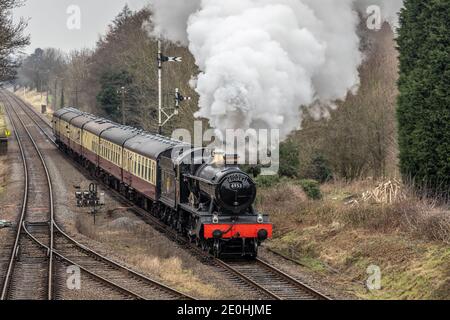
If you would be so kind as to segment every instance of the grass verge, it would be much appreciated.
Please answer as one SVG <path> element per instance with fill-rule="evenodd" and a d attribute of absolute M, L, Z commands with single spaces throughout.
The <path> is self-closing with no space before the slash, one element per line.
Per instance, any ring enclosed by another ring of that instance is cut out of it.
<path fill-rule="evenodd" d="M 274 239 L 267 243 L 268 247 L 286 255 L 320 274 L 330 276 L 330 269 L 335 270 L 336 283 L 345 291 L 366 299 L 450 299 L 450 212 L 447 206 L 438 207 L 411 195 L 402 201 L 389 204 L 376 204 L 359 201 L 360 195 L 374 186 L 372 181 L 364 181 L 352 184 L 332 183 L 321 186 L 322 200 L 310 200 L 296 181 L 285 182 L 261 189 L 258 198 L 258 206 L 259 210 L 269 213 L 275 226 Z M 381 290 L 368 291 L 363 284 L 371 276 L 367 272 L 370 265 L 378 266 L 381 271 Z"/>

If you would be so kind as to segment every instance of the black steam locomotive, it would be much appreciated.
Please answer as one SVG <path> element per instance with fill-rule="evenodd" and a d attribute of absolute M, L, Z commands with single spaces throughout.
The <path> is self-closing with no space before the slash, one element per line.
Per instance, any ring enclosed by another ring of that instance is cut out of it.
<path fill-rule="evenodd" d="M 56 112 L 53 117 L 53 127 L 56 140 L 61 149 L 68 153 L 87 168 L 91 173 L 100 177 L 110 186 L 123 194 L 181 233 L 187 236 L 205 250 L 209 250 L 217 256 L 234 255 L 256 257 L 260 243 L 272 236 L 272 228 L 267 215 L 256 212 L 253 205 L 256 197 L 256 187 L 254 181 L 237 166 L 235 156 L 229 157 L 220 152 L 210 152 L 204 148 L 195 148 L 183 142 L 152 134 L 131 127 L 123 126 L 71 108 L 65 108 Z"/>

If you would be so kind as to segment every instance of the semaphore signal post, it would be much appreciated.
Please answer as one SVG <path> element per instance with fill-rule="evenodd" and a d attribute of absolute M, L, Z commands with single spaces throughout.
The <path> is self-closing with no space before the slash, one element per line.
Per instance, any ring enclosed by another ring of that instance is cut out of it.
<path fill-rule="evenodd" d="M 162 135 L 162 127 L 171 119 L 179 113 L 179 105 L 181 101 L 191 100 L 191 97 L 185 97 L 181 95 L 178 88 L 176 88 L 175 93 L 175 106 L 174 110 L 170 112 L 165 109 L 162 104 L 162 70 L 164 62 L 182 62 L 182 57 L 173 57 L 165 56 L 162 52 L 162 44 L 161 40 L 158 40 L 158 58 L 157 56 L 158 64 L 158 133 Z M 166 118 L 163 122 L 163 115 Z"/>

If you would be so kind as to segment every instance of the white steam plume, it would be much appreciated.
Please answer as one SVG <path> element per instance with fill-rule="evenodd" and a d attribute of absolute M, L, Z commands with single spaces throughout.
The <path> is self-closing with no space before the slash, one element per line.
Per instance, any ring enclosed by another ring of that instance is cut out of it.
<path fill-rule="evenodd" d="M 357 30 L 360 21 L 355 8 L 364 12 L 368 5 L 380 5 L 382 9 L 393 11 L 383 14 L 387 20 L 395 16 L 392 12 L 399 8 L 394 3 L 401 5 L 401 1 L 360 0 L 172 0 L 151 0 L 155 27 L 151 33 L 188 46 L 201 71 L 194 87 L 200 97 L 199 105 L 200 109 L 196 116 L 209 119 L 211 126 L 223 132 L 227 129 L 254 128 L 280 129 L 280 137 L 284 140 L 293 130 L 299 130 L 305 111 L 318 118 L 328 114 L 327 106 L 333 106 L 335 101 L 344 99 L 349 91 L 356 91 L 359 85 L 358 68 L 363 60 Z"/>

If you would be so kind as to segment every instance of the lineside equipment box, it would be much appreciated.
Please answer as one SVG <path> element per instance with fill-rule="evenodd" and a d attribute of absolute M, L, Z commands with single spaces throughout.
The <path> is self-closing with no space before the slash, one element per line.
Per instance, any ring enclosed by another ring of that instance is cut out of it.
<path fill-rule="evenodd" d="M 3 105 L 0 104 L 0 155 L 3 155 L 7 153 L 8 147 L 8 139 L 10 135 L 11 134 L 6 125 L 4 109 Z"/>

